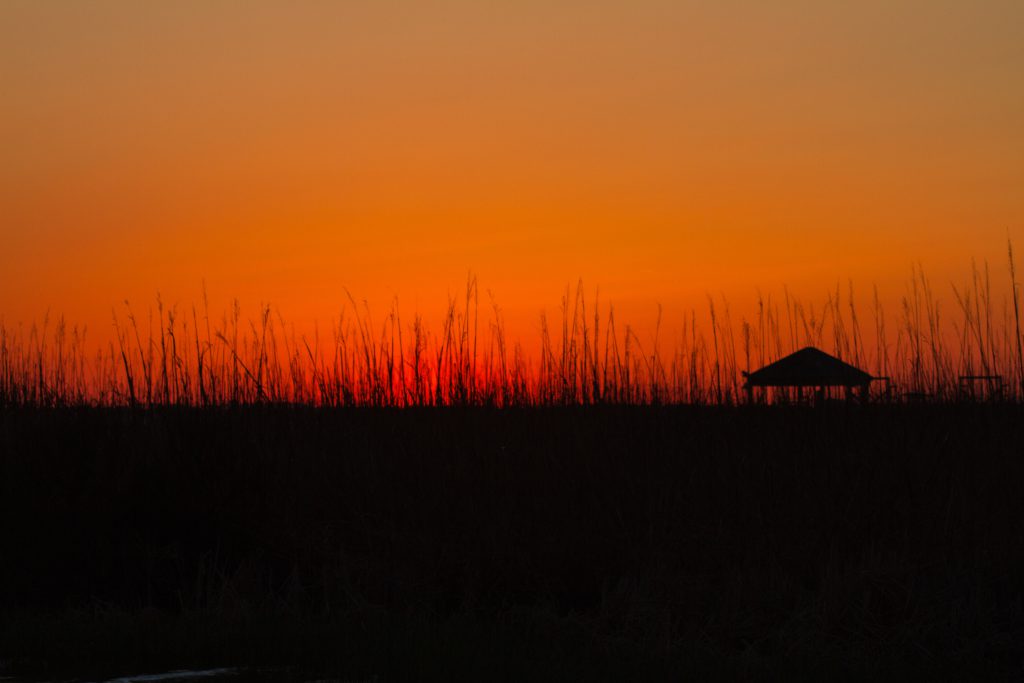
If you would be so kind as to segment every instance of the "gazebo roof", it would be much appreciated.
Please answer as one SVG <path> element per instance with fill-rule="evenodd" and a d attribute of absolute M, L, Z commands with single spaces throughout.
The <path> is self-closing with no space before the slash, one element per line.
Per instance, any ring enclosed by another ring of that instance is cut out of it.
<path fill-rule="evenodd" d="M 868 384 L 872 378 L 870 374 L 814 347 L 807 347 L 747 375 L 747 387 L 785 386 L 857 386 Z"/>

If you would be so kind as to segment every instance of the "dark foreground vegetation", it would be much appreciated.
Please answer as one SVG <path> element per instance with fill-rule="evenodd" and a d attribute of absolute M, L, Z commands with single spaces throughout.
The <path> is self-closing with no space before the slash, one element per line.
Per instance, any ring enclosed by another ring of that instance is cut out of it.
<path fill-rule="evenodd" d="M 525 409 L 335 409 L 260 405 L 241 408 L 7 408 L 0 411 L 0 658 L 8 674 L 75 678 L 198 666 L 294 666 L 343 680 L 636 680 L 988 678 L 1019 679 L 1024 671 L 1024 459 L 1024 407 L 1012 404 L 799 407 L 605 407 Z"/>

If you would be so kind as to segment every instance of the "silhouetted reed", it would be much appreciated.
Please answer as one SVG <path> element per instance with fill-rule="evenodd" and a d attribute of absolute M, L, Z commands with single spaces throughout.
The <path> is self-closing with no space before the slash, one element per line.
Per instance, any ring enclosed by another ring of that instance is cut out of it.
<path fill-rule="evenodd" d="M 944 401 L 977 398 L 1024 399 L 1024 353 L 1021 349 L 1020 298 L 1011 244 L 1007 244 L 1011 292 L 997 301 L 988 264 L 974 265 L 967 283 L 951 286 L 957 309 L 947 311 L 921 267 L 913 267 L 893 329 L 875 288 L 873 295 L 873 340 L 862 330 L 852 283 L 828 292 L 823 306 L 799 300 L 784 288 L 782 301 L 758 294 L 755 319 L 734 321 L 728 300 L 709 296 L 706 314 L 686 310 L 676 345 L 667 353 L 660 348 L 663 312 L 659 306 L 652 342 L 645 345 L 631 326 L 618 327 L 614 308 L 587 299 L 582 283 L 562 295 L 558 325 L 541 314 L 539 348 L 534 355 L 506 336 L 501 309 L 492 301 L 487 319 L 481 322 L 478 281 L 471 276 L 461 299 L 450 298 L 438 331 L 431 331 L 418 313 L 405 325 L 396 299 L 383 319 L 376 323 L 367 304 L 349 296 L 326 339 L 318 331 L 299 337 L 280 315 L 263 306 L 254 320 L 244 321 L 238 301 L 216 321 L 211 316 L 205 290 L 201 309 L 166 306 L 160 298 L 141 320 L 127 301 L 113 316 L 114 340 L 101 350 L 89 353 L 84 330 L 48 318 L 28 328 L 0 323 L 0 405 L 177 405 L 198 406 L 281 403 L 333 406 L 540 406 L 610 404 L 734 404 L 742 401 L 742 374 L 811 344 L 888 380 L 874 388 L 875 398 Z M 770 400 L 792 400 L 781 391 Z"/>

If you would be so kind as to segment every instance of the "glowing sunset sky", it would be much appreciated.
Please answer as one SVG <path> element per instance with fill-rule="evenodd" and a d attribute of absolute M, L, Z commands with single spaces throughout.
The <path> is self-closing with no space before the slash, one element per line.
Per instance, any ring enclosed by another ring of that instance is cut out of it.
<path fill-rule="evenodd" d="M 529 331 L 542 307 L 553 307 L 565 285 L 580 278 L 629 310 L 703 306 L 706 290 L 741 302 L 785 284 L 814 298 L 839 281 L 897 289 L 917 261 L 940 283 L 962 277 L 973 256 L 1003 265 L 1007 235 L 1024 245 L 1024 1 L 721 1 L 702 3 L 663 0 L 276 2 L 58 2 L 5 0 L 0 6 L 0 315 L 9 321 L 39 319 L 48 308 L 107 334 L 111 308 L 124 300 L 197 302 L 204 278 L 213 298 L 270 303 L 299 319 L 332 317 L 348 289 L 382 308 L 397 294 L 406 308 L 435 314 L 473 271 L 498 300 L 515 329 Z"/>

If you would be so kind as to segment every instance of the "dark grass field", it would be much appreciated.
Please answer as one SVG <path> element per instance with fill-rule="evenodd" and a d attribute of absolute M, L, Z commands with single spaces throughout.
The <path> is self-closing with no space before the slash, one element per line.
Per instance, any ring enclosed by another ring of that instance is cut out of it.
<path fill-rule="evenodd" d="M 1024 406 L 963 404 L 796 407 L 609 407 L 513 409 L 323 409 L 276 406 L 233 408 L 7 408 L 0 412 L 0 655 L 7 675 L 69 679 L 202 666 L 266 667 L 299 680 L 710 680 L 1021 679 L 1024 670 Z"/>

